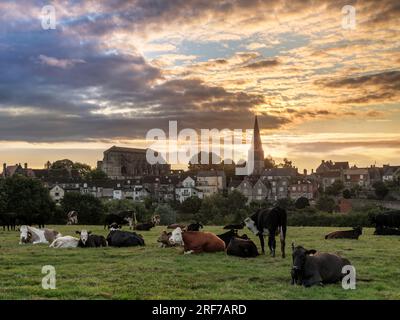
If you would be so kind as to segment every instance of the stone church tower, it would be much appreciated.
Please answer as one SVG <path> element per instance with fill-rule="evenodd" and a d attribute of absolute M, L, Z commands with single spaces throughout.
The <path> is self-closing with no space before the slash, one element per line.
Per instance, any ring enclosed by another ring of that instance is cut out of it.
<path fill-rule="evenodd" d="M 249 174 L 257 175 L 261 175 L 264 171 L 265 167 L 264 166 L 264 153 L 262 145 L 260 133 L 257 116 L 255 117 L 254 128 L 254 132 L 252 141 L 252 145 L 249 151 L 249 155 L 248 160 L 249 162 L 251 159 L 251 155 L 254 155 L 254 168 L 252 172 L 249 172 Z"/>

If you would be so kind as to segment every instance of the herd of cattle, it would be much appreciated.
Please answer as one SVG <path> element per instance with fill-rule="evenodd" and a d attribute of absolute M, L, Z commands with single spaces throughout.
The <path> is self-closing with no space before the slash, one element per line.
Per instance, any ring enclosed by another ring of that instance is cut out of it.
<path fill-rule="evenodd" d="M 203 225 L 197 222 L 189 225 L 173 224 L 166 227 L 172 231 L 164 230 L 157 240 L 162 248 L 180 246 L 184 248 L 184 254 L 225 251 L 229 255 L 245 258 L 253 258 L 259 255 L 256 244 L 245 234 L 238 234 L 245 226 L 259 238 L 262 253 L 265 253 L 264 246 L 264 237 L 268 236 L 268 245 L 271 256 L 275 257 L 276 244 L 275 237 L 279 235 L 281 247 L 281 256 L 285 258 L 285 245 L 287 222 L 287 212 L 278 206 L 271 209 L 259 209 L 251 216 L 245 219 L 243 223 L 225 226 L 226 232 L 217 235 L 213 233 L 201 231 Z M 137 224 L 126 218 L 122 219 L 120 215 L 109 216 L 108 223 L 109 233 L 107 237 L 100 235 L 95 235 L 86 230 L 76 231 L 79 237 L 65 236 L 54 230 L 44 228 L 40 229 L 27 225 L 20 226 L 20 244 L 27 243 L 37 244 L 46 242 L 52 248 L 99 247 L 104 247 L 108 246 L 117 247 L 145 246 L 144 236 L 133 231 L 121 231 L 121 225 L 128 223 L 130 227 L 139 230 L 147 231 L 160 223 L 160 217 L 155 215 L 149 223 Z M 291 272 L 292 284 L 300 284 L 305 286 L 320 285 L 337 282 L 343 278 L 342 269 L 344 265 L 351 265 L 350 261 L 335 254 L 319 252 L 313 249 L 308 250 L 301 246 L 295 246 L 292 242 L 292 257 L 293 263 Z M 400 234 L 400 213 L 385 213 L 374 216 L 374 222 L 376 227 L 375 234 Z M 336 239 L 340 238 L 353 239 L 358 239 L 362 233 L 362 227 L 356 227 L 351 230 L 330 232 L 324 239 Z"/>

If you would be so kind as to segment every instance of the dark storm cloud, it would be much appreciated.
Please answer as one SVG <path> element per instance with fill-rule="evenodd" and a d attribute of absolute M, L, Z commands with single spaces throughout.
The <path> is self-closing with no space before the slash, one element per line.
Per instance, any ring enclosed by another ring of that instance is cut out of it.
<path fill-rule="evenodd" d="M 32 30 L 28 32 L 13 32 L 0 35 L 0 44 L 8 44 L 5 49 L 0 50 L 0 67 L 3 71 L 0 75 L 0 140 L 19 140 L 32 142 L 61 141 L 77 141 L 122 138 L 128 139 L 143 138 L 150 128 L 168 128 L 168 120 L 178 120 L 180 126 L 194 128 L 251 128 L 251 109 L 265 102 L 263 95 L 250 94 L 243 92 L 229 92 L 222 87 L 211 86 L 199 79 L 179 79 L 166 81 L 163 77 L 161 70 L 152 66 L 140 55 L 134 52 L 130 55 L 105 51 L 98 43 L 91 41 L 84 42 L 72 38 L 61 30 L 47 32 Z M 289 122 L 285 117 L 266 115 L 259 120 L 264 122 L 266 128 L 277 128 Z M 104 113 L 104 108 L 112 112 Z M 129 109 L 122 113 L 120 109 Z"/>
<path fill-rule="evenodd" d="M 256 70 L 259 69 L 263 69 L 267 68 L 274 67 L 280 64 L 279 60 L 277 59 L 271 59 L 269 60 L 263 60 L 252 63 L 245 66 L 243 68 Z"/>

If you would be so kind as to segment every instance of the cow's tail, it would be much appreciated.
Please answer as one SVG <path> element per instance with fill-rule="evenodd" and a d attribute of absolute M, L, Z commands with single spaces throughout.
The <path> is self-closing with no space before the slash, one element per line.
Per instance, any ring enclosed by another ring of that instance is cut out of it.
<path fill-rule="evenodd" d="M 280 220 L 280 240 L 283 241 L 286 239 L 287 221 L 287 214 L 285 209 L 282 209 Z"/>

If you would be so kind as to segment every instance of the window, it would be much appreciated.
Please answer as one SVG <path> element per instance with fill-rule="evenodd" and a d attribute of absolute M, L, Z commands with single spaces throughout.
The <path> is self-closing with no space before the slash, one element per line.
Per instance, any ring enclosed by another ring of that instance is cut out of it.
<path fill-rule="evenodd" d="M 286 186 L 286 181 L 283 181 L 282 184 L 284 186 Z"/>
<path fill-rule="evenodd" d="M 292 191 L 296 191 L 296 187 L 294 185 L 292 188 Z"/>
<path fill-rule="evenodd" d="M 261 195 L 262 193 L 262 189 L 260 187 L 258 190 L 258 194 Z"/>
<path fill-rule="evenodd" d="M 364 179 L 364 175 L 360 175 L 360 179 L 363 180 Z"/>
<path fill-rule="evenodd" d="M 283 187 L 279 187 L 279 191 L 282 192 L 283 192 L 284 188 Z"/>
<path fill-rule="evenodd" d="M 59 197 L 59 193 L 57 191 L 55 194 L 56 197 Z"/>

